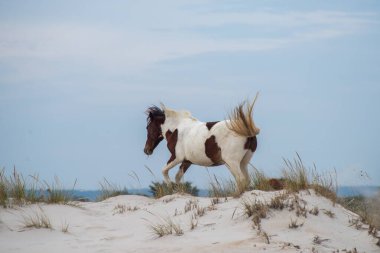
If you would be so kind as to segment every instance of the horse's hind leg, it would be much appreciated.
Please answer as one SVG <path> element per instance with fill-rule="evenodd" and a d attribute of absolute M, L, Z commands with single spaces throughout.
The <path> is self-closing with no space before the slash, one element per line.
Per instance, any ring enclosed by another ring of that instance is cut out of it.
<path fill-rule="evenodd" d="M 177 184 L 179 184 L 184 174 L 191 165 L 192 163 L 188 161 L 184 160 L 186 161 L 183 161 L 176 175 L 175 179 Z"/>
<path fill-rule="evenodd" d="M 248 171 L 248 165 L 253 155 L 253 152 L 249 150 L 248 150 L 244 156 L 240 163 L 240 167 L 241 171 L 244 176 L 246 181 L 246 185 L 249 186 L 250 182 L 250 177 Z"/>
<path fill-rule="evenodd" d="M 236 162 L 232 161 L 228 162 L 226 160 L 226 164 L 230 171 L 233 175 L 235 178 L 239 192 L 244 192 L 247 186 L 245 177 L 240 168 L 240 162 Z"/>

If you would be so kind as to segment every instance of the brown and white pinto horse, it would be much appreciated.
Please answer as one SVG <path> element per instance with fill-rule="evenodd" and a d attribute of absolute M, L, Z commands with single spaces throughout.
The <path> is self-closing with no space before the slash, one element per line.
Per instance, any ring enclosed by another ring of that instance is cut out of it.
<path fill-rule="evenodd" d="M 179 164 L 180 168 L 175 178 L 178 184 L 186 171 L 192 164 L 204 166 L 216 166 L 225 164 L 233 175 L 239 185 L 243 184 L 245 185 L 249 184 L 249 178 L 247 168 L 249 162 L 257 146 L 257 141 L 256 136 L 260 131 L 255 125 L 252 116 L 252 110 L 257 97 L 251 104 L 247 102 L 242 103 L 234 109 L 228 120 L 213 122 L 202 122 L 192 117 L 190 113 L 186 111 L 177 111 L 166 108 L 163 104 L 160 108 L 156 106 L 149 107 L 146 111 L 147 117 L 147 139 L 144 151 L 147 155 L 151 155 L 156 147 L 163 139 L 167 139 L 167 146 L 171 154 L 170 158 L 162 170 L 165 181 L 169 184 L 171 183 L 168 173 L 170 169 Z"/>

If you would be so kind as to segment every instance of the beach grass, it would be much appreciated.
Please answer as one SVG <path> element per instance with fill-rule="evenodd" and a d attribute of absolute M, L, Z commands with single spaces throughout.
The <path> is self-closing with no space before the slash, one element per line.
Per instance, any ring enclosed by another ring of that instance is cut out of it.
<path fill-rule="evenodd" d="M 112 183 L 105 178 L 103 178 L 103 179 L 100 183 L 99 181 L 100 189 L 100 194 L 97 198 L 97 201 L 102 201 L 107 199 L 113 197 L 121 195 L 127 195 L 129 194 L 127 189 L 126 188 L 126 187 L 123 188 L 114 183 Z"/>
<path fill-rule="evenodd" d="M 155 198 L 160 198 L 167 195 L 171 195 L 176 193 L 185 194 L 189 194 L 193 196 L 198 196 L 199 192 L 199 189 L 195 186 L 193 186 L 191 182 L 175 183 L 168 184 L 165 182 L 154 181 L 156 182 L 153 182 L 149 185 L 150 191 Z"/>

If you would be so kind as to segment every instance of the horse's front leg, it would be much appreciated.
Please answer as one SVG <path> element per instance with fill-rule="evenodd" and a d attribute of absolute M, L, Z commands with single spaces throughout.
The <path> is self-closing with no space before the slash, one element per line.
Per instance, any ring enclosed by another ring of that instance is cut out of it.
<path fill-rule="evenodd" d="M 186 161 L 183 161 L 180 167 L 180 168 L 177 173 L 175 179 L 177 184 L 179 184 L 184 174 L 191 165 L 192 163 L 188 161 L 184 160 Z"/>
<path fill-rule="evenodd" d="M 171 162 L 170 159 L 166 166 L 162 169 L 162 173 L 164 177 L 165 182 L 169 185 L 171 184 L 171 181 L 169 175 L 169 170 L 173 168 L 175 166 L 180 163 L 180 161 L 176 159 L 172 160 Z"/>

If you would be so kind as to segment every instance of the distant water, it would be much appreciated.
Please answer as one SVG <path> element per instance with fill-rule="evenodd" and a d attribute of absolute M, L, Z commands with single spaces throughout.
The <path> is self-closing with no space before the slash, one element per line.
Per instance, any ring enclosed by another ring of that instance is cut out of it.
<path fill-rule="evenodd" d="M 72 193 L 75 199 L 80 199 L 88 201 L 96 201 L 99 195 L 100 196 L 102 191 L 98 190 L 74 190 Z M 149 189 L 147 188 L 142 188 L 140 189 L 128 189 L 128 193 L 132 195 L 141 195 L 151 197 L 153 196 Z M 209 190 L 200 189 L 199 192 L 199 196 L 202 197 L 207 197 L 209 192 L 207 191 Z"/>
<path fill-rule="evenodd" d="M 342 186 L 338 188 L 338 197 L 344 197 L 362 195 L 368 197 L 374 196 L 378 192 L 380 191 L 380 187 L 374 186 Z M 102 191 L 96 190 L 74 190 L 72 193 L 76 199 L 80 199 L 90 201 L 95 201 Z M 148 188 L 144 188 L 140 189 L 127 189 L 130 194 L 142 195 L 151 197 L 152 195 Z M 199 189 L 199 197 L 207 197 L 209 193 L 207 189 Z"/>
<path fill-rule="evenodd" d="M 338 196 L 340 197 L 344 197 L 361 195 L 367 197 L 371 197 L 373 196 L 380 191 L 380 187 L 378 186 L 340 186 L 342 187 L 338 187 Z"/>

